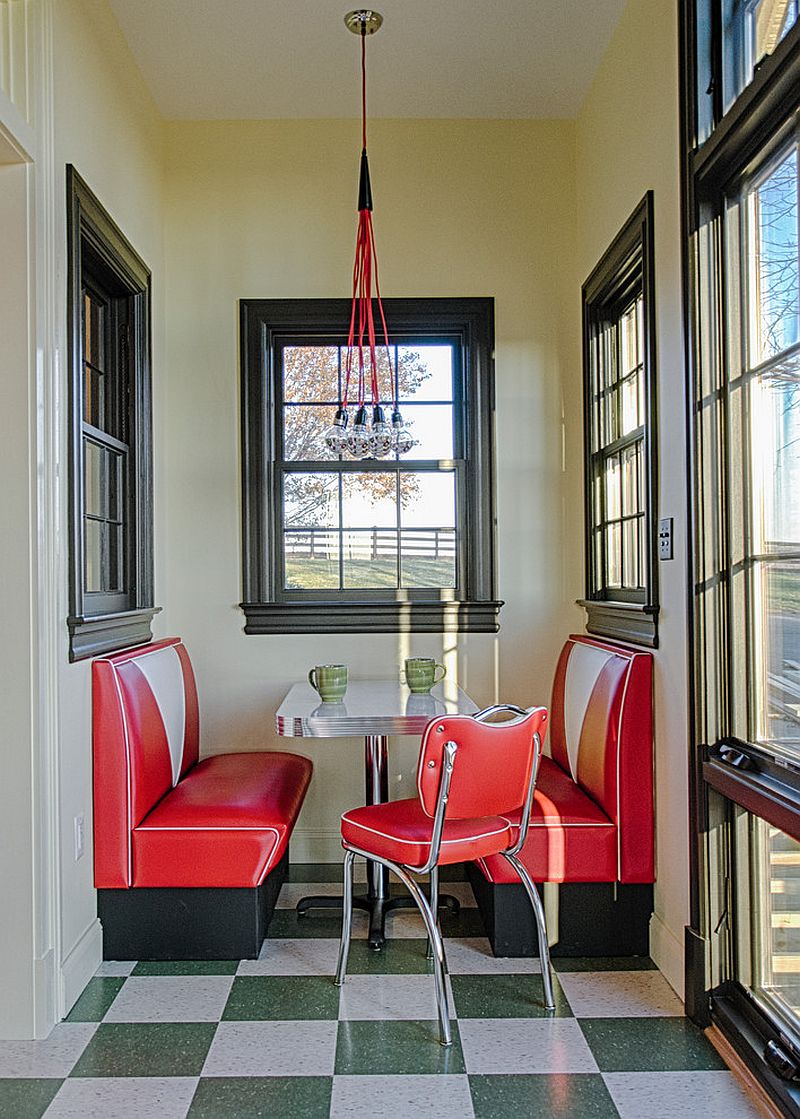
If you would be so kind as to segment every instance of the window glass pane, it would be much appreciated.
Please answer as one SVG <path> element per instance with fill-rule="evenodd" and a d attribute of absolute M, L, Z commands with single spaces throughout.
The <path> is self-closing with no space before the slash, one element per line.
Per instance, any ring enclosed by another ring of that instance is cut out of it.
<path fill-rule="evenodd" d="M 355 531 L 346 531 L 343 535 L 344 585 L 346 589 L 363 588 L 396 588 L 398 584 L 398 546 L 397 531 L 376 528 L 371 530 Z"/>
<path fill-rule="evenodd" d="M 621 495 L 620 456 L 614 455 L 606 461 L 605 472 L 605 520 L 617 518 L 621 515 Z"/>
<path fill-rule="evenodd" d="M 620 435 L 619 415 L 620 409 L 620 386 L 616 384 L 613 388 L 606 390 L 601 399 L 601 412 L 602 422 L 601 431 L 602 445 L 607 445 L 615 441 Z"/>
<path fill-rule="evenodd" d="M 800 354 L 784 362 L 780 375 L 764 375 L 754 385 L 751 399 L 752 421 L 752 455 L 754 474 L 754 518 L 759 551 L 778 553 L 787 549 L 800 550 Z"/>
<path fill-rule="evenodd" d="M 339 348 L 335 346 L 285 346 L 283 350 L 283 400 L 302 402 L 314 401 L 330 403 L 335 408 L 339 398 Z"/>
<path fill-rule="evenodd" d="M 284 426 L 283 430 L 284 450 L 284 460 L 289 461 L 323 461 L 338 458 L 325 445 L 324 436 L 334 417 L 336 405 L 313 406 L 309 405 L 292 405 L 284 408 Z"/>
<path fill-rule="evenodd" d="M 453 428 L 453 405 L 411 405 L 402 405 L 402 413 L 405 424 L 415 441 L 415 445 L 405 458 L 438 460 L 443 459 L 452 459 L 454 455 Z"/>
<path fill-rule="evenodd" d="M 723 0 L 723 30 L 725 45 L 725 86 L 724 107 L 726 112 L 741 92 L 751 81 L 760 62 L 772 53 L 798 19 L 798 0 Z"/>
<path fill-rule="evenodd" d="M 103 568 L 103 537 L 106 526 L 102 521 L 84 518 L 84 561 L 85 591 L 90 592 L 99 592 L 104 589 Z"/>
<path fill-rule="evenodd" d="M 800 338 L 800 313 L 798 275 L 798 166 L 796 149 L 780 163 L 751 193 L 750 247 L 752 286 L 751 300 L 753 348 L 751 363 L 759 364 L 796 343 Z"/>
<path fill-rule="evenodd" d="M 408 588 L 421 587 L 455 588 L 456 583 L 456 539 L 454 530 L 404 530 L 401 534 L 401 585 Z"/>
<path fill-rule="evenodd" d="M 624 573 L 623 586 L 627 589 L 638 589 L 641 585 L 639 566 L 640 547 L 639 542 L 639 535 L 641 522 L 639 518 L 623 521 L 623 569 Z"/>
<path fill-rule="evenodd" d="M 800 878 L 800 843 L 772 825 L 747 813 L 741 813 L 736 830 L 737 908 L 741 926 L 739 930 L 738 978 L 750 990 L 762 1007 L 773 1012 L 794 1030 L 800 1029 Z"/>
<path fill-rule="evenodd" d="M 606 527 L 606 586 L 616 588 L 621 587 L 621 579 L 622 575 L 621 568 L 621 526 L 618 522 Z"/>
<path fill-rule="evenodd" d="M 427 400 L 448 401 L 453 400 L 453 347 L 449 345 L 427 345 L 398 346 L 397 351 L 400 397 L 401 404 L 405 401 L 423 401 Z"/>
<path fill-rule="evenodd" d="M 284 587 L 289 590 L 304 589 L 339 589 L 339 532 L 299 532 L 291 531 L 284 534 Z"/>
<path fill-rule="evenodd" d="M 620 341 L 621 345 L 620 362 L 620 374 L 624 377 L 638 366 L 639 360 L 637 309 L 637 303 L 633 303 L 623 314 L 620 320 Z"/>
<path fill-rule="evenodd" d="M 756 700 L 759 739 L 786 748 L 795 754 L 800 748 L 800 560 L 756 565 L 753 577 L 755 608 L 757 612 L 756 647 L 761 653 L 759 660 L 761 672 Z"/>
<path fill-rule="evenodd" d="M 622 514 L 628 515 L 642 511 L 642 497 L 639 490 L 640 464 L 642 453 L 642 444 L 638 443 L 633 446 L 626 448 L 622 454 Z"/>
<path fill-rule="evenodd" d="M 122 526 L 117 522 L 111 522 L 106 527 L 106 533 L 108 544 L 107 571 L 108 582 L 104 589 L 111 592 L 117 592 L 122 590 L 124 586 L 123 571 Z"/>
<path fill-rule="evenodd" d="M 402 473 L 400 480 L 401 508 L 401 522 L 404 527 L 412 527 L 451 528 L 455 526 L 455 475 L 452 471 L 445 473 Z"/>
<path fill-rule="evenodd" d="M 104 517 L 107 513 L 108 490 L 107 459 L 108 452 L 92 441 L 86 440 L 84 444 L 85 489 L 84 496 L 84 513 Z"/>
<path fill-rule="evenodd" d="M 394 472 L 347 473 L 342 477 L 343 493 L 343 523 L 346 528 L 366 527 L 397 528 L 397 477 Z"/>
<path fill-rule="evenodd" d="M 284 523 L 288 528 L 337 527 L 339 522 L 339 483 L 337 475 L 320 473 L 294 474 L 287 473 L 283 480 Z"/>

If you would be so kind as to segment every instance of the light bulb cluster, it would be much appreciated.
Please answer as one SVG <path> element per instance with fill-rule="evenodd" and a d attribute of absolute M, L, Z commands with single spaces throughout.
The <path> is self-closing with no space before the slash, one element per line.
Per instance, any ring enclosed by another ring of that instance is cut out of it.
<path fill-rule="evenodd" d="M 348 432 L 348 411 L 344 408 L 339 408 L 330 427 L 326 430 L 324 438 L 327 448 L 336 455 L 347 454 L 357 459 L 382 458 L 391 453 L 406 454 L 413 446 L 415 441 L 403 423 L 402 417 L 398 409 L 392 413 L 391 424 L 386 422 L 383 408 L 376 404 L 372 409 L 372 417 L 370 422 L 369 411 L 365 405 L 360 405 L 356 412 L 352 426 Z"/>

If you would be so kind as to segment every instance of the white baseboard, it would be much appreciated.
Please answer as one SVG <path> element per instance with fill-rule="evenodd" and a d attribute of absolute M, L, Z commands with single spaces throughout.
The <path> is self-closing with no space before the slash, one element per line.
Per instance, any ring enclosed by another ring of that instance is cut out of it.
<path fill-rule="evenodd" d="M 45 955 L 34 962 L 34 1037 L 38 1040 L 45 1039 L 60 1018 L 58 1005 L 59 983 L 55 953 L 51 948 Z"/>
<path fill-rule="evenodd" d="M 664 923 L 655 912 L 651 917 L 649 929 L 650 955 L 654 962 L 681 999 L 684 1002 L 684 948 L 682 939 L 676 936 Z"/>
<path fill-rule="evenodd" d="M 64 1017 L 71 1009 L 89 981 L 95 974 L 102 961 L 102 927 L 99 919 L 95 919 L 86 929 L 63 963 L 61 971 L 61 1004 L 58 1017 Z"/>
<path fill-rule="evenodd" d="M 292 863 L 334 863 L 341 864 L 343 856 L 340 831 L 328 829 L 296 828 L 292 834 L 290 846 L 290 859 Z"/>

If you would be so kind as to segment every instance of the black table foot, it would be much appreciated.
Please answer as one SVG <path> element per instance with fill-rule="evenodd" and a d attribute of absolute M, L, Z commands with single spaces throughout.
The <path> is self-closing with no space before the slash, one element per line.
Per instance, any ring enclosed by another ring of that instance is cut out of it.
<path fill-rule="evenodd" d="M 385 943 L 385 919 L 387 914 L 396 909 L 417 909 L 416 904 L 411 896 L 397 896 L 386 898 L 372 898 L 368 896 L 353 896 L 353 907 L 365 911 L 370 914 L 368 937 L 368 946 L 375 951 L 381 950 Z M 341 896 L 331 895 L 301 897 L 296 906 L 298 917 L 306 916 L 311 909 L 342 909 L 343 900 Z M 453 895 L 441 894 L 439 898 L 439 908 L 445 908 L 455 916 L 459 913 L 460 903 Z"/>

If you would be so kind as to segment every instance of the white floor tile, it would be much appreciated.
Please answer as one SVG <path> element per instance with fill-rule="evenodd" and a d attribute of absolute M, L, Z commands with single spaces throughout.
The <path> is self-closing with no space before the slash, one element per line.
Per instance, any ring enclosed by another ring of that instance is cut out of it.
<path fill-rule="evenodd" d="M 258 960 L 241 960 L 237 971 L 237 975 L 308 975 L 333 976 L 338 956 L 339 940 L 328 938 L 300 938 L 296 939 L 265 940 Z"/>
<path fill-rule="evenodd" d="M 50 1077 L 61 1078 L 68 1076 L 96 1029 L 96 1023 L 59 1023 L 53 1030 L 47 1039 L 39 1041 L 0 1041 L 0 1078 L 46 1078 Z"/>
<path fill-rule="evenodd" d="M 333 1075 L 337 1035 L 337 1021 L 308 1021 L 238 1022 L 222 1022 L 218 1027 L 202 1072 L 202 1076 L 252 1076 Z"/>
<path fill-rule="evenodd" d="M 130 975 L 136 965 L 136 961 L 104 961 L 97 970 L 95 974 L 98 977 L 126 977 Z"/>
<path fill-rule="evenodd" d="M 104 1022 L 190 1022 L 217 1021 L 221 1018 L 233 981 L 233 976 L 161 976 L 157 977 L 130 977 L 125 983 L 104 1018 Z"/>
<path fill-rule="evenodd" d="M 180 1077 L 168 1078 L 130 1077 L 126 1078 L 76 1078 L 66 1080 L 45 1113 L 47 1119 L 129 1119 L 133 1115 L 138 1119 L 185 1119 L 198 1082 L 197 1078 Z"/>
<path fill-rule="evenodd" d="M 493 955 L 488 939 L 483 937 L 471 938 L 446 938 L 445 945 L 448 967 L 451 974 L 541 974 L 539 957 L 498 958 Z"/>
<path fill-rule="evenodd" d="M 365 1020 L 434 1019 L 438 1017 L 436 1002 L 434 978 L 432 974 L 420 975 L 354 975 L 347 978 L 341 989 L 339 1015 L 340 1020 Z M 453 1000 L 449 993 L 452 1017 Z"/>
<path fill-rule="evenodd" d="M 301 898 L 308 896 L 342 896 L 342 882 L 312 883 L 292 883 L 286 882 L 282 887 L 276 905 L 277 909 L 293 909 Z"/>
<path fill-rule="evenodd" d="M 614 1017 L 683 1016 L 684 1006 L 664 977 L 657 971 L 637 971 L 633 972 L 565 972 L 559 974 L 559 979 L 575 1017 Z"/>
<path fill-rule="evenodd" d="M 696 1115 L 706 1119 L 756 1119 L 761 1114 L 748 1099 L 732 1073 L 725 1071 L 668 1071 L 664 1072 L 608 1073 L 602 1075 L 622 1119 L 683 1119 L 687 1116 Z"/>
<path fill-rule="evenodd" d="M 367 1119 L 396 1119 L 403 1116 L 428 1117 L 432 1119 L 471 1119 L 474 1114 L 467 1076 L 457 1075 L 422 1076 L 335 1076 L 333 1083 L 330 1114 L 331 1119 L 340 1119 L 344 1116 Z"/>
<path fill-rule="evenodd" d="M 467 1073 L 475 1074 L 534 1073 L 564 1073 L 597 1072 L 598 1066 L 576 1020 L 568 1018 L 536 1019 L 468 1019 L 458 1020 Z"/>

